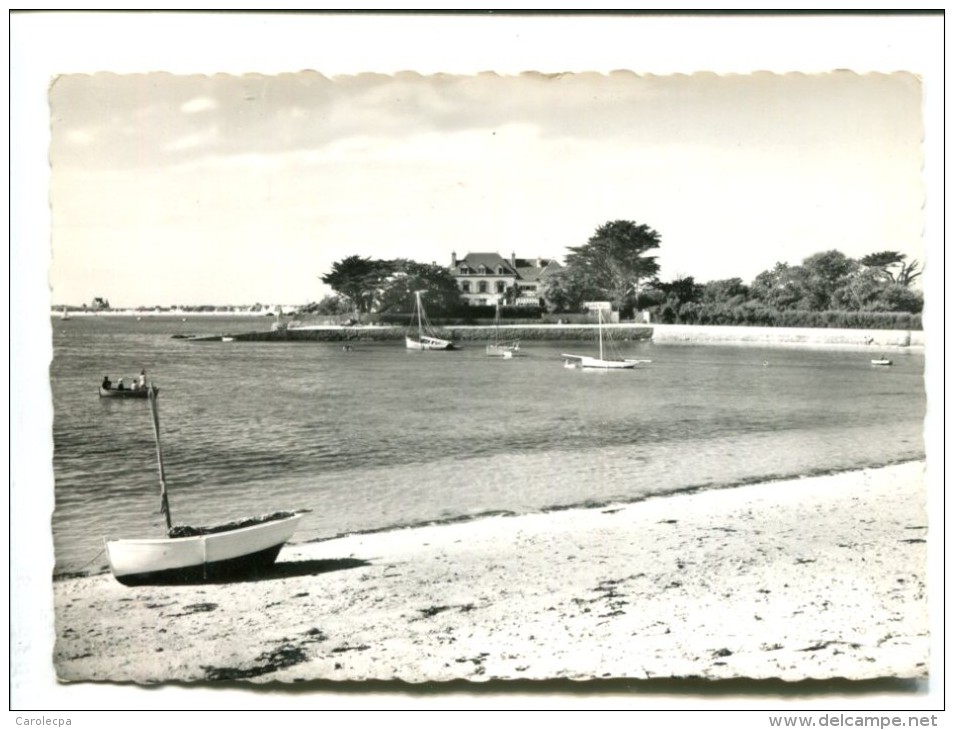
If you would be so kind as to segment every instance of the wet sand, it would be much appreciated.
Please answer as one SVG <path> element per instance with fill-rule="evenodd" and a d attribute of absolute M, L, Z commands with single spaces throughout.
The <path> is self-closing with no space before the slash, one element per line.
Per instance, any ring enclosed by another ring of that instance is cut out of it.
<path fill-rule="evenodd" d="M 503 516 L 286 546 L 266 579 L 231 584 L 126 588 L 107 574 L 58 580 L 54 584 L 56 623 L 55 667 L 61 680 L 143 682 L 226 680 L 270 681 L 396 679 L 407 681 L 623 677 L 630 678 L 919 678 L 928 675 L 929 625 L 926 579 L 927 518 L 922 462 L 869 470 L 649 499 L 636 503 L 517 516 Z"/>

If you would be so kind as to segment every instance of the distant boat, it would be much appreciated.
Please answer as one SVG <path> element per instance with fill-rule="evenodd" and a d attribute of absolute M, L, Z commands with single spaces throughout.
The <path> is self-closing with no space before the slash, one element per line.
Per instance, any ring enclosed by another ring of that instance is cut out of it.
<path fill-rule="evenodd" d="M 565 367 L 572 367 L 571 363 L 577 363 L 577 367 L 612 370 L 619 369 L 633 369 L 638 364 L 652 362 L 648 360 L 613 358 L 606 358 L 604 350 L 604 339 L 602 313 L 602 308 L 597 308 L 598 317 L 599 351 L 598 357 L 563 353 Z"/>
<path fill-rule="evenodd" d="M 494 339 L 494 344 L 486 346 L 486 355 L 493 357 L 502 357 L 508 359 L 513 357 L 519 352 L 520 348 L 519 340 L 507 341 L 499 341 L 499 320 L 500 308 L 498 303 L 495 310 Z"/>
<path fill-rule="evenodd" d="M 421 291 L 415 291 L 415 309 L 409 326 L 406 332 L 406 348 L 414 350 L 451 350 L 456 349 L 453 342 L 437 336 L 426 316 L 421 299 Z"/>
<path fill-rule="evenodd" d="M 64 307 L 61 312 L 60 319 L 63 320 L 68 320 L 70 319 L 70 315 L 67 309 Z"/>
<path fill-rule="evenodd" d="M 156 444 L 160 484 L 160 511 L 165 515 L 167 536 L 163 538 L 105 540 L 105 547 L 110 569 L 116 580 L 125 585 L 144 585 L 194 583 L 240 579 L 269 568 L 275 561 L 281 549 L 294 532 L 301 517 L 299 513 L 279 512 L 211 527 L 173 527 L 168 502 L 159 433 L 158 413 L 154 387 L 148 390 Z"/>
<path fill-rule="evenodd" d="M 232 342 L 234 341 L 234 337 L 228 336 L 223 336 L 221 339 L 222 342 Z"/>
<path fill-rule="evenodd" d="M 892 366 L 892 360 L 890 359 L 881 357 L 881 358 L 870 359 L 873 366 Z"/>
<path fill-rule="evenodd" d="M 104 389 L 101 384 L 99 387 L 99 396 L 110 398 L 133 398 L 144 399 L 149 397 L 149 388 L 139 388 L 135 389 L 127 388 L 120 389 L 114 388 Z M 154 388 L 157 396 L 159 389 Z"/>

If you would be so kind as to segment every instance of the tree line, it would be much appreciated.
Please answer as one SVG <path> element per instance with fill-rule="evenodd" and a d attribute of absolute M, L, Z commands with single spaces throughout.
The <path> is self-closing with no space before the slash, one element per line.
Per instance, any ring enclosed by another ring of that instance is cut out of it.
<path fill-rule="evenodd" d="M 584 245 L 569 248 L 564 267 L 547 276 L 542 293 L 543 307 L 550 313 L 573 313 L 583 311 L 585 301 L 610 301 L 623 319 L 632 318 L 637 311 L 649 312 L 651 320 L 666 323 L 919 328 L 924 295 L 912 286 L 920 276 L 920 264 L 895 251 L 879 251 L 855 260 L 834 249 L 817 253 L 795 265 L 779 262 L 746 285 L 740 277 L 697 283 L 693 276 L 661 281 L 655 253 L 662 241 L 659 233 L 646 225 L 620 219 L 600 225 Z M 320 278 L 336 293 L 309 307 L 318 313 L 329 314 L 399 313 L 412 311 L 415 290 L 424 290 L 431 315 L 457 315 L 467 310 L 452 272 L 445 267 L 402 259 L 383 260 L 352 256 L 334 263 L 331 271 Z"/>

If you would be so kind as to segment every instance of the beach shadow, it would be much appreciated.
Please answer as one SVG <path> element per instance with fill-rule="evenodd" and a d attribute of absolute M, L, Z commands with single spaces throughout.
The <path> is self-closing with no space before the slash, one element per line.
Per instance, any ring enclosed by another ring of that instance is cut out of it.
<path fill-rule="evenodd" d="M 266 570 L 246 578 L 245 582 L 254 582 L 299 577 L 312 576 L 321 574 L 370 566 L 370 562 L 364 560 L 352 558 L 342 558 L 340 559 L 318 559 L 297 561 L 277 562 Z"/>

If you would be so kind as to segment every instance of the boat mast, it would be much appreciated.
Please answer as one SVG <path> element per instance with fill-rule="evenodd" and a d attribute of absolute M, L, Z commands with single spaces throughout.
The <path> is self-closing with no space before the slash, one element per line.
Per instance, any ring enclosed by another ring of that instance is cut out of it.
<path fill-rule="evenodd" d="M 499 343 L 499 311 L 500 307 L 499 302 L 496 304 L 495 315 L 495 338 L 494 343 L 496 347 Z"/>
<path fill-rule="evenodd" d="M 415 291 L 416 301 L 416 306 L 418 317 L 419 341 L 422 341 L 423 333 L 421 317 L 422 307 L 421 300 L 420 291 Z"/>
<path fill-rule="evenodd" d="M 600 306 L 598 309 L 598 317 L 599 339 L 599 356 L 600 360 L 603 360 L 603 342 L 602 319 L 602 309 Z"/>
<path fill-rule="evenodd" d="M 156 389 L 154 385 L 150 385 L 148 394 L 153 423 L 153 427 L 156 445 L 157 456 L 160 484 L 160 511 L 165 517 L 167 532 L 172 529 L 172 523 L 167 494 L 159 433 L 159 426 L 158 411 L 156 401 Z"/>

